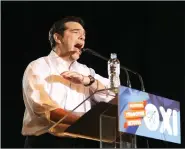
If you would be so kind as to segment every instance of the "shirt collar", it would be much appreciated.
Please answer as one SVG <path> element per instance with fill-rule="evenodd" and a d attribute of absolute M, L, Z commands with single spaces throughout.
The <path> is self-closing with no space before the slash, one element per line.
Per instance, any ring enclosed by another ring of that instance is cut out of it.
<path fill-rule="evenodd" d="M 62 64 L 68 68 L 69 68 L 71 64 L 70 63 L 66 61 L 62 58 L 59 56 L 58 55 L 54 50 L 51 50 L 50 54 L 48 55 L 52 58 L 52 62 L 53 60 L 56 64 L 58 66 Z M 76 61 L 72 63 L 72 66 L 77 63 Z"/>

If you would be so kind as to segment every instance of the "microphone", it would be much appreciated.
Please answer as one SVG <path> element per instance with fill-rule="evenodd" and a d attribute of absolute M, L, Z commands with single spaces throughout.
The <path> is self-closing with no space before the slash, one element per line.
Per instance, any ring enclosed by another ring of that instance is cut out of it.
<path fill-rule="evenodd" d="M 141 76 L 138 72 L 133 71 L 124 66 L 120 65 L 120 68 L 125 71 L 127 79 L 127 86 L 131 88 L 131 84 L 130 79 L 128 72 L 128 71 L 138 76 L 139 80 L 141 84 L 141 87 L 142 91 L 145 91 L 143 80 Z M 89 48 L 84 48 L 83 47 L 82 52 L 87 52 L 91 54 L 104 60 L 108 61 L 109 59 L 101 55 L 95 51 Z"/>

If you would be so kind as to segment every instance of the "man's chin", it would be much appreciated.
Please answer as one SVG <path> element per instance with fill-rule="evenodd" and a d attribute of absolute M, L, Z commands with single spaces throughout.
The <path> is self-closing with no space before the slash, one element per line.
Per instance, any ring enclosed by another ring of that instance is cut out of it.
<path fill-rule="evenodd" d="M 71 59 L 74 60 L 74 61 L 79 59 L 80 57 L 81 56 L 77 53 L 76 53 L 72 55 L 71 54 Z"/>

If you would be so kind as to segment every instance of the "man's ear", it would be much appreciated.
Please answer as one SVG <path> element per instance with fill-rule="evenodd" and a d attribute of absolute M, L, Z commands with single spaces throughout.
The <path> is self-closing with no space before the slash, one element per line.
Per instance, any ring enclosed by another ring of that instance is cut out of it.
<path fill-rule="evenodd" d="M 54 33 L 53 37 L 56 43 L 60 44 L 61 42 L 62 36 L 60 34 L 56 33 Z"/>

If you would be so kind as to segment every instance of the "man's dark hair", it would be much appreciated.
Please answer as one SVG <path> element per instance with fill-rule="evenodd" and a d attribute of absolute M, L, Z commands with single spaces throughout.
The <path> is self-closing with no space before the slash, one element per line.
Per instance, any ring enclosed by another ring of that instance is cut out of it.
<path fill-rule="evenodd" d="M 64 34 L 64 32 L 66 29 L 65 23 L 70 22 L 76 22 L 83 26 L 84 28 L 84 21 L 79 17 L 72 16 L 68 16 L 66 17 L 65 17 L 62 19 L 55 22 L 52 26 L 49 32 L 49 39 L 51 46 L 51 48 L 54 48 L 56 44 L 53 36 L 55 32 L 56 33 L 57 33 L 63 36 Z"/>

